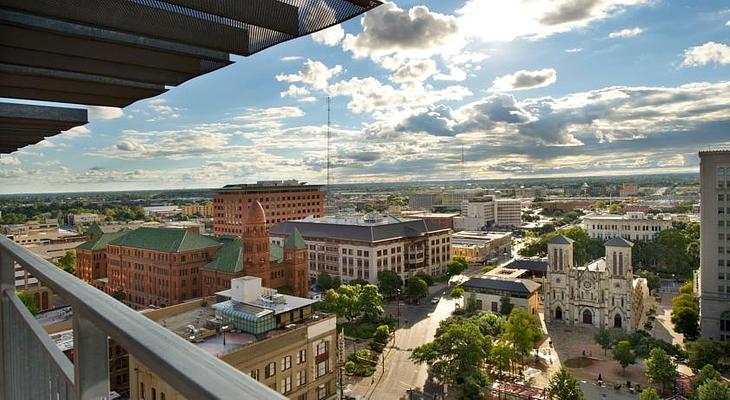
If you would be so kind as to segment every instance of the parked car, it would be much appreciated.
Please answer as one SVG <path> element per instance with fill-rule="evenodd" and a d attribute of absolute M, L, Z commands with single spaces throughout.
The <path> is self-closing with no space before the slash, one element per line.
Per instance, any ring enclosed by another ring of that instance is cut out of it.
<path fill-rule="evenodd" d="M 439 303 L 440 299 L 439 297 L 433 297 L 431 300 L 431 304 L 435 304 Z"/>

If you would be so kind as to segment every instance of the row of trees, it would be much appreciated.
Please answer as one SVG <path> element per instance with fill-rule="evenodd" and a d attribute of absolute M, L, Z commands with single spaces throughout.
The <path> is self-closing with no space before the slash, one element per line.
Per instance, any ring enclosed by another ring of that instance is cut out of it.
<path fill-rule="evenodd" d="M 693 285 L 690 280 L 680 288 L 680 294 L 676 297 L 672 299 L 671 321 L 676 332 L 684 334 L 685 338 L 689 340 L 695 340 L 699 335 L 699 306 L 698 301 L 694 295 Z"/>
<path fill-rule="evenodd" d="M 653 241 L 636 241 L 632 250 L 633 263 L 637 270 L 642 269 L 650 271 L 688 277 L 699 265 L 699 224 L 695 223 L 676 224 L 674 228 L 659 232 Z M 586 230 L 577 226 L 572 226 L 564 230 L 544 233 L 524 246 L 518 253 L 523 257 L 545 257 L 547 253 L 547 242 L 559 235 L 563 235 L 574 240 L 574 265 L 580 265 L 603 256 L 605 252 L 603 245 L 603 240 L 590 238 Z"/>
<path fill-rule="evenodd" d="M 460 386 L 462 393 L 462 398 L 471 399 L 481 398 L 481 388 L 489 382 L 484 368 L 485 364 L 491 365 L 501 373 L 515 368 L 524 358 L 543 338 L 542 328 L 538 318 L 522 308 L 514 308 L 507 318 L 501 317 L 487 311 L 470 317 L 455 317 L 442 321 L 432 341 L 415 349 L 410 357 L 414 362 L 428 364 L 432 373 L 443 382 Z"/>

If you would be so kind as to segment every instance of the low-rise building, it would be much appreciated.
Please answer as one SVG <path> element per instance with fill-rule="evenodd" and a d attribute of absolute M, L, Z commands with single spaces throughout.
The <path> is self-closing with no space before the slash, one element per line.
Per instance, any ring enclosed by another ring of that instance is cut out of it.
<path fill-rule="evenodd" d="M 16 243 L 23 245 L 49 243 L 60 238 L 60 234 L 59 229 L 59 225 L 56 219 L 47 219 L 43 222 L 33 221 L 28 221 L 23 224 L 4 225 L 0 226 L 0 232 Z"/>
<path fill-rule="evenodd" d="M 459 213 L 437 213 L 414 211 L 403 211 L 399 214 L 406 218 L 421 219 L 427 221 L 435 226 L 443 228 L 454 229 L 454 218 L 459 217 Z"/>
<path fill-rule="evenodd" d="M 73 226 L 85 225 L 89 225 L 93 223 L 99 223 L 105 220 L 107 217 L 94 213 L 79 213 L 75 214 L 68 214 L 68 223 Z"/>
<path fill-rule="evenodd" d="M 648 215 L 642 212 L 630 212 L 623 215 L 605 214 L 591 214 L 584 216 L 581 224 L 587 230 L 590 237 L 597 239 L 608 239 L 616 237 L 620 237 L 628 240 L 639 241 L 649 241 L 654 239 L 661 231 L 672 228 L 674 222 L 670 214 L 664 214 Z"/>
<path fill-rule="evenodd" d="M 502 276 L 496 275 L 485 275 L 481 277 L 473 278 L 462 284 L 466 301 L 474 301 L 478 310 L 489 311 L 499 314 L 503 299 L 508 298 L 511 304 L 516 307 L 521 307 L 533 314 L 537 314 L 539 310 L 539 297 L 538 292 L 541 285 L 529 279 L 513 277 L 519 276 L 525 272 L 521 270 L 503 270 L 509 273 Z"/>
<path fill-rule="evenodd" d="M 182 211 L 180 207 L 175 205 L 170 206 L 152 206 L 144 207 L 145 216 L 162 218 L 169 217 L 181 214 Z"/>
<path fill-rule="evenodd" d="M 413 210 L 432 211 L 434 206 L 441 205 L 442 200 L 441 193 L 437 192 L 430 193 L 416 193 L 410 194 L 408 199 L 409 203 L 408 202 L 409 209 Z"/>
<path fill-rule="evenodd" d="M 636 196 L 639 192 L 640 191 L 639 184 L 635 182 L 625 182 L 619 190 L 619 196 L 621 197 L 625 197 Z"/>
<path fill-rule="evenodd" d="M 447 228 L 437 227 L 427 221 L 371 214 L 362 216 L 310 218 L 280 223 L 271 228 L 271 241 L 281 246 L 295 229 L 300 232 L 308 250 L 309 270 L 310 278 L 315 279 L 321 272 L 340 277 L 343 282 L 360 279 L 376 282 L 378 273 L 384 271 L 396 271 L 404 280 L 420 272 L 436 276 L 445 274 L 451 255 L 451 230 Z"/>
<path fill-rule="evenodd" d="M 337 357 L 336 316 L 314 312 L 313 307 L 315 300 L 279 294 L 274 290 L 262 287 L 260 278 L 245 276 L 232 281 L 229 289 L 214 296 L 157 310 L 144 311 L 145 315 L 190 342 L 257 380 L 291 399 L 329 399 L 336 395 Z M 169 400 L 184 399 L 184 393 L 179 393 L 160 378 L 157 373 L 130 355 L 130 398 L 134 400 L 143 399 L 162 399 Z"/>
<path fill-rule="evenodd" d="M 511 233 L 507 232 L 465 231 L 461 231 L 452 234 L 451 247 L 451 253 L 452 257 L 459 256 L 464 257 L 469 263 L 484 263 L 496 258 L 503 258 L 511 256 L 511 247 L 512 237 Z"/>
<path fill-rule="evenodd" d="M 181 208 L 182 215 L 189 216 L 194 216 L 199 215 L 199 216 L 208 218 L 213 216 L 214 212 L 213 202 L 206 202 L 201 204 L 193 204 L 183 205 Z"/>
<path fill-rule="evenodd" d="M 496 220 L 495 225 L 502 227 L 516 227 L 522 225 L 521 216 L 521 200 L 517 199 L 497 199 L 496 202 L 495 218 Z"/>

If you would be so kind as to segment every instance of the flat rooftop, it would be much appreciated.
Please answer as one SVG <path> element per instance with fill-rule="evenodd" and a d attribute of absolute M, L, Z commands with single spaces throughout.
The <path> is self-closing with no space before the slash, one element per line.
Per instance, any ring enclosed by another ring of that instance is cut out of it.
<path fill-rule="evenodd" d="M 529 271 L 525 269 L 515 269 L 503 267 L 498 267 L 490 271 L 485 274 L 484 277 L 495 276 L 500 278 L 509 279 L 513 279 L 518 278 L 525 274 Z"/>
<path fill-rule="evenodd" d="M 377 215 L 338 215 L 336 216 L 314 217 L 308 217 L 298 221 L 304 222 L 341 225 L 358 226 L 373 226 L 395 224 L 406 222 L 413 219 L 404 218 L 388 215 L 383 216 Z"/>

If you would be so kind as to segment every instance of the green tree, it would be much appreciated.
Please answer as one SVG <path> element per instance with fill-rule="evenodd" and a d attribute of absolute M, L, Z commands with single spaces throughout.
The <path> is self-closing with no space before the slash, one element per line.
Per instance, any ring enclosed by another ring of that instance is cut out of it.
<path fill-rule="evenodd" d="M 689 282 L 685 282 L 680 288 L 678 293 L 682 294 L 694 295 L 694 287 L 692 281 L 687 281 Z"/>
<path fill-rule="evenodd" d="M 514 306 L 511 302 L 511 299 L 509 295 L 504 295 L 506 296 L 501 297 L 500 302 L 500 310 L 499 308 L 500 315 L 509 316 L 511 313 Z"/>
<path fill-rule="evenodd" d="M 451 276 L 458 275 L 467 270 L 469 265 L 465 258 L 460 256 L 453 257 L 448 263 L 447 268 L 448 274 Z"/>
<path fill-rule="evenodd" d="M 375 330 L 373 338 L 376 342 L 384 344 L 386 343 L 390 335 L 390 330 L 388 326 L 389 325 L 380 325 Z"/>
<path fill-rule="evenodd" d="M 561 369 L 551 378 L 548 387 L 545 389 L 549 399 L 558 400 L 585 400 L 584 394 L 577 381 L 567 368 L 561 366 Z"/>
<path fill-rule="evenodd" d="M 640 399 L 641 400 L 661 400 L 659 396 L 654 388 L 646 388 L 641 392 Z"/>
<path fill-rule="evenodd" d="M 633 351 L 631 347 L 631 343 L 627 340 L 622 340 L 617 343 L 613 349 L 613 358 L 621 365 L 623 370 L 628 366 L 636 362 L 636 356 Z"/>
<path fill-rule="evenodd" d="M 686 344 L 687 356 L 687 364 L 695 371 L 699 371 L 706 365 L 712 365 L 715 369 L 721 373 L 726 373 L 730 372 L 730 342 L 724 341 L 716 341 L 705 338 L 700 338 L 695 341 Z"/>
<path fill-rule="evenodd" d="M 376 286 L 372 284 L 368 284 L 363 286 L 357 284 L 361 289 L 358 300 L 359 304 L 359 308 L 362 312 L 365 318 L 370 321 L 376 321 L 384 312 L 382 305 L 383 297 Z"/>
<path fill-rule="evenodd" d="M 621 212 L 621 208 L 620 204 L 616 203 L 614 203 L 609 206 L 608 210 L 610 214 L 618 214 Z"/>
<path fill-rule="evenodd" d="M 379 287 L 384 296 L 391 297 L 395 295 L 397 290 L 403 286 L 403 281 L 399 274 L 394 271 L 387 270 L 389 271 L 383 271 L 378 274 Z"/>
<path fill-rule="evenodd" d="M 40 311 L 38 304 L 34 295 L 23 291 L 19 291 L 15 293 L 21 301 L 30 312 L 33 315 L 37 315 Z"/>
<path fill-rule="evenodd" d="M 457 299 L 463 297 L 464 293 L 464 288 L 460 285 L 456 285 L 451 291 L 449 295 L 449 297 L 453 299 Z"/>
<path fill-rule="evenodd" d="M 699 387 L 698 392 L 698 400 L 730 400 L 730 386 L 726 385 L 715 379 L 711 379 Z"/>
<path fill-rule="evenodd" d="M 684 334 L 691 341 L 699 335 L 699 315 L 697 310 L 692 308 L 682 307 L 673 309 L 671 313 L 671 321 L 676 332 Z"/>
<path fill-rule="evenodd" d="M 721 380 L 721 374 L 710 364 L 704 366 L 691 382 L 692 387 L 695 394 L 694 398 L 698 392 L 699 387 L 701 386 L 709 380 L 713 379 L 717 380 Z"/>
<path fill-rule="evenodd" d="M 486 360 L 491 348 L 491 342 L 489 337 L 483 335 L 478 327 L 473 323 L 467 320 L 456 321 L 443 321 L 436 332 L 433 341 L 415 348 L 410 357 L 416 364 L 428 364 L 432 373 L 441 381 L 465 386 L 463 394 L 470 393 L 470 385 L 476 383 L 484 387 L 487 383 L 487 377 L 481 367 Z"/>
<path fill-rule="evenodd" d="M 661 280 L 658 274 L 651 271 L 641 270 L 636 272 L 638 276 L 646 279 L 647 281 L 648 288 L 652 291 L 659 289 L 661 285 Z"/>
<path fill-rule="evenodd" d="M 341 285 L 337 290 L 333 289 L 327 290 L 325 297 L 321 304 L 324 309 L 334 313 L 339 317 L 344 317 L 349 321 L 353 321 L 361 316 L 362 312 L 360 298 L 362 286 Z"/>
<path fill-rule="evenodd" d="M 323 271 L 318 274 L 317 279 L 317 287 L 318 287 L 320 291 L 327 291 L 330 289 L 334 288 L 332 276 L 328 273 Z"/>
<path fill-rule="evenodd" d="M 476 324 L 484 336 L 497 337 L 503 333 L 504 323 L 504 318 L 497 315 L 489 311 L 485 311 L 469 318 L 470 321 Z"/>
<path fill-rule="evenodd" d="M 542 326 L 538 317 L 530 313 L 523 308 L 515 307 L 512 311 L 504 325 L 504 338 L 513 344 L 518 353 L 523 357 L 542 339 Z"/>
<path fill-rule="evenodd" d="M 539 238 L 530 242 L 519 251 L 519 254 L 526 257 L 533 257 L 537 256 L 544 257 L 547 255 L 547 242 L 561 234 L 574 240 L 574 261 L 575 265 L 582 265 L 592 260 L 599 258 L 604 255 L 605 249 L 601 240 L 591 238 L 586 230 L 578 226 L 572 226 L 561 231 L 552 232 L 541 235 Z"/>
<path fill-rule="evenodd" d="M 61 268 L 66 272 L 70 274 L 75 274 L 76 258 L 75 250 L 70 249 L 65 252 L 65 254 L 58 259 L 57 265 Z"/>
<path fill-rule="evenodd" d="M 432 276 L 422 271 L 421 271 L 417 273 L 416 276 L 422 279 L 426 282 L 428 286 L 433 286 L 435 282 Z"/>
<path fill-rule="evenodd" d="M 611 348 L 612 338 L 610 332 L 606 329 L 602 327 L 596 334 L 594 337 L 594 341 L 604 350 L 604 355 L 607 355 L 607 350 Z"/>
<path fill-rule="evenodd" d="M 662 349 L 657 347 L 652 349 L 649 354 L 649 357 L 645 360 L 647 366 L 644 372 L 650 383 L 660 384 L 662 389 L 662 393 L 664 393 L 667 386 L 673 383 L 677 374 L 677 366 L 666 352 Z"/>
<path fill-rule="evenodd" d="M 413 299 L 418 299 L 424 297 L 428 295 L 428 286 L 426 282 L 422 279 L 418 277 L 414 276 L 407 280 L 406 288 L 406 292 L 407 296 Z"/>
<path fill-rule="evenodd" d="M 489 362 L 501 373 L 508 370 L 512 362 L 516 360 L 516 354 L 514 349 L 510 343 L 506 341 L 499 341 L 492 346 L 489 355 Z"/>

